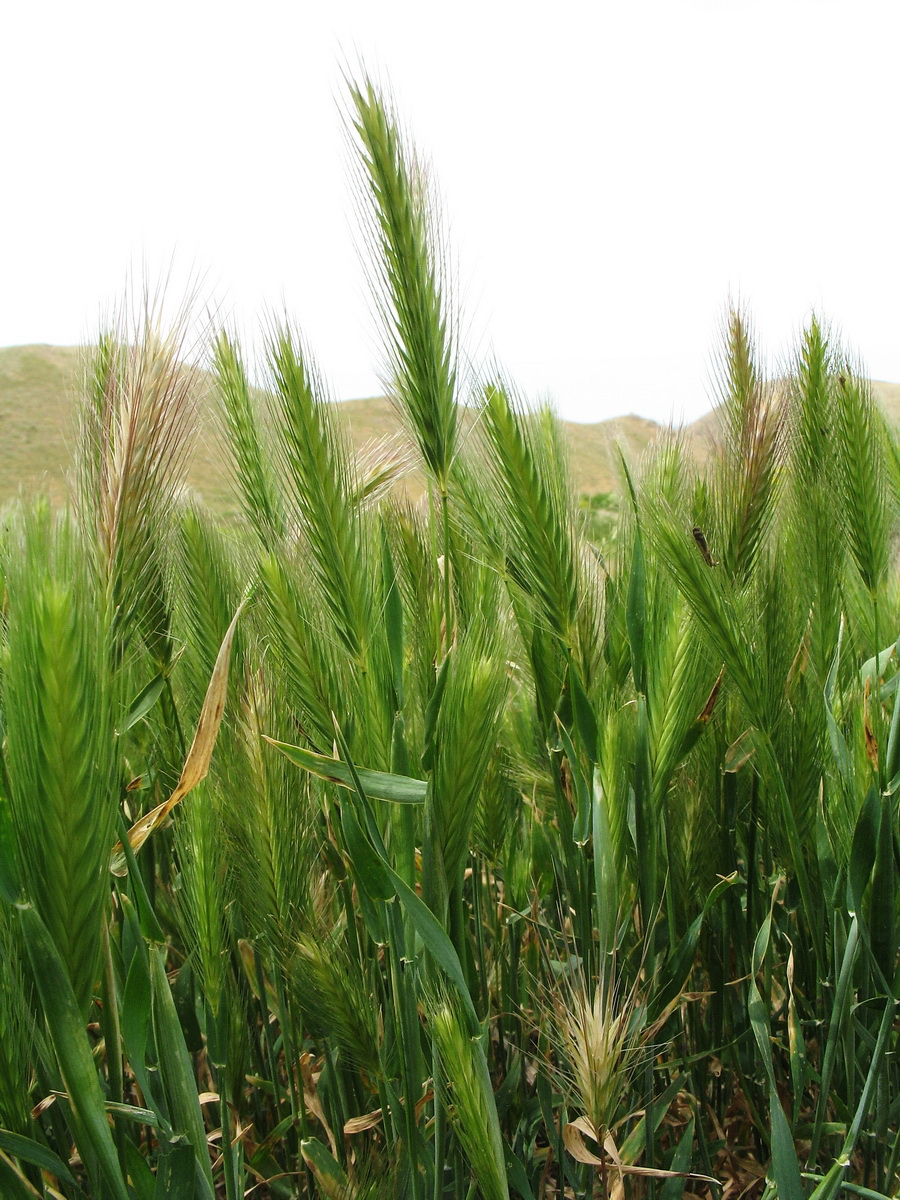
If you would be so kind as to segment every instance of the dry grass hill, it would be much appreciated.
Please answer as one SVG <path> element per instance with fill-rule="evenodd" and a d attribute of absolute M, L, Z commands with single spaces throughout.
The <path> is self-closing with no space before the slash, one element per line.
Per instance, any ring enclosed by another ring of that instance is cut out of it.
<path fill-rule="evenodd" d="M 55 502 L 63 499 L 73 437 L 73 415 L 81 353 L 78 348 L 32 345 L 0 349 L 0 436 L 3 452 L 0 456 L 0 502 L 15 496 L 20 489 L 44 488 Z M 618 482 L 613 446 L 618 442 L 632 461 L 663 431 L 660 424 L 632 415 L 592 424 L 565 423 L 571 439 L 575 483 L 579 491 L 589 493 L 617 490 Z M 201 433 L 188 475 L 191 484 L 213 508 L 224 510 L 229 507 L 229 487 L 210 404 L 200 406 Z M 357 445 L 396 434 L 399 426 L 390 402 L 384 398 L 343 402 L 339 406 Z M 685 433 L 699 461 L 707 454 L 716 430 L 716 414 L 711 412 L 686 428 Z M 900 422 L 900 384 L 874 383 L 874 387 L 892 421 Z"/>

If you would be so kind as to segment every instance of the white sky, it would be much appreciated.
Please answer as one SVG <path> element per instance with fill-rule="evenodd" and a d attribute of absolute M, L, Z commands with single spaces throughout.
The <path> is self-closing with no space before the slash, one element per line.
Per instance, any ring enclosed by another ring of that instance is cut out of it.
<path fill-rule="evenodd" d="M 360 57 L 387 79 L 443 194 L 473 354 L 495 357 L 529 394 L 552 395 L 564 417 L 589 421 L 633 411 L 662 420 L 694 417 L 709 407 L 709 361 L 726 298 L 738 294 L 753 314 L 762 341 L 777 359 L 813 308 L 836 324 L 875 378 L 900 380 L 898 153 L 900 6 L 896 0 L 601 0 L 597 3 L 397 0 L 315 2 L 170 0 L 30 2 L 5 7 L 0 44 L 3 182 L 0 191 L 0 345 L 77 342 L 94 336 L 102 313 L 124 293 L 126 276 L 144 261 L 156 275 L 174 258 L 176 279 L 199 271 L 221 311 L 252 332 L 265 312 L 285 307 L 303 329 L 339 396 L 377 394 L 377 339 L 356 248 L 347 152 L 339 112 L 341 66 Z"/>

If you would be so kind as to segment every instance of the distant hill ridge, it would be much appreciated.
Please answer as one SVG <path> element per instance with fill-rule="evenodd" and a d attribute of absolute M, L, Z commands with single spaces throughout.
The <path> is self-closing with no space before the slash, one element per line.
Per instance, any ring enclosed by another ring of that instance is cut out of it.
<path fill-rule="evenodd" d="M 63 499 L 73 440 L 73 403 L 81 350 L 76 347 L 30 345 L 0 350 L 0 501 L 42 486 L 56 501 Z M 570 439 L 574 479 L 578 491 L 592 493 L 617 490 L 618 480 L 613 448 L 618 441 L 628 458 L 635 459 L 666 427 L 633 414 L 591 424 L 563 422 Z M 210 408 L 200 409 L 201 434 L 189 470 L 189 483 L 213 509 L 231 508 L 231 487 Z M 338 406 L 357 446 L 399 433 L 399 423 L 390 401 L 385 397 L 341 402 Z M 712 411 L 684 429 L 684 435 L 698 462 L 707 456 L 718 420 Z M 873 388 L 891 420 L 900 422 L 900 384 L 873 382 Z"/>

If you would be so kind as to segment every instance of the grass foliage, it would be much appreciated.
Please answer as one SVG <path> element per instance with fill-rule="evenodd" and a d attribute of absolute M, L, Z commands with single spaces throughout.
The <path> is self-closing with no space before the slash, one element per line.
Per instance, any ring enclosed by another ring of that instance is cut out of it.
<path fill-rule="evenodd" d="M 900 1186 L 900 1069 L 897 1064 L 900 603 L 896 555 L 900 451 L 864 379 L 820 320 L 809 322 L 787 373 L 767 381 L 745 313 L 726 315 L 718 379 L 722 436 L 702 467 L 675 433 L 639 460 L 620 459 L 620 499 L 578 497 L 560 424 L 549 410 L 530 411 L 501 378 L 462 383 L 451 279 L 427 176 L 380 90 L 367 78 L 349 85 L 348 121 L 359 164 L 358 193 L 392 399 L 412 434 L 424 494 L 418 503 L 388 486 L 400 468 L 394 451 L 354 452 L 306 345 L 290 326 L 269 328 L 260 390 L 234 337 L 216 332 L 209 346 L 240 519 L 222 525 L 182 489 L 198 380 L 178 367 L 184 327 L 167 334 L 153 308 L 101 340 L 86 379 L 71 505 L 22 500 L 7 510 L 0 542 L 3 606 L 0 637 L 0 1192 L 3 1196 L 143 1200 L 256 1196 L 416 1200 L 757 1196 L 802 1200 L 894 1196 Z M 125 832 L 162 809 L 145 841 Z"/>

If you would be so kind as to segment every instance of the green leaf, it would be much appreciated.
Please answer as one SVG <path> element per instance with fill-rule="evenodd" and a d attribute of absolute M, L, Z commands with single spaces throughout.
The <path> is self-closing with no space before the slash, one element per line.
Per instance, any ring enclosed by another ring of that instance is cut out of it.
<path fill-rule="evenodd" d="M 819 1181 L 809 1200 L 833 1200 L 841 1189 L 846 1165 L 843 1161 L 838 1160 L 832 1166 L 824 1177 L 817 1177 Z"/>
<path fill-rule="evenodd" d="M 835 763 L 842 778 L 849 787 L 852 783 L 850 757 L 844 736 L 838 725 L 830 708 L 826 706 L 826 722 Z"/>
<path fill-rule="evenodd" d="M 30 1184 L 22 1173 L 4 1153 L 0 1150 L 0 1192 L 5 1200 L 40 1200 L 41 1194 Z"/>
<path fill-rule="evenodd" d="M 385 868 L 385 864 L 363 832 L 359 822 L 352 801 L 348 800 L 341 808 L 341 822 L 352 870 L 359 884 L 371 899 L 386 901 L 394 896 L 394 888 Z"/>
<path fill-rule="evenodd" d="M 351 1194 L 349 1182 L 345 1173 L 340 1165 L 316 1138 L 307 1138 L 300 1143 L 300 1150 L 304 1160 L 312 1171 L 323 1194 L 330 1200 L 342 1200 Z"/>
<path fill-rule="evenodd" d="M 117 1116 L 136 1124 L 141 1124 L 156 1127 L 157 1113 L 152 1110 L 120 1102 L 106 1101 L 106 1110 L 112 1116 Z"/>
<path fill-rule="evenodd" d="M 366 794 L 371 798 L 398 803 L 420 804 L 425 800 L 427 785 L 424 781 L 409 777 L 368 770 L 364 768 L 356 768 Z M 277 741 L 264 735 L 266 741 L 275 747 L 296 765 L 329 782 L 345 788 L 354 788 L 352 775 L 345 762 L 295 746 Z"/>
<path fill-rule="evenodd" d="M 836 895 L 838 872 L 835 856 L 824 813 L 824 803 L 821 795 L 816 811 L 816 818 L 815 839 L 820 878 L 822 883 L 823 890 L 831 905 L 841 904 Z"/>
<path fill-rule="evenodd" d="M 591 836 L 592 820 L 591 794 L 578 757 L 568 732 L 563 724 L 558 720 L 557 727 L 572 777 L 575 788 L 577 802 L 576 817 L 573 830 L 573 837 L 577 846 L 584 846 Z"/>
<path fill-rule="evenodd" d="M 829 737 L 835 762 L 843 781 L 849 788 L 852 784 L 852 777 L 850 757 L 845 738 L 836 721 L 833 709 L 841 656 L 841 652 L 845 626 L 845 620 L 842 614 L 838 635 L 837 644 L 824 688 L 825 714 Z"/>
<path fill-rule="evenodd" d="M 373 871 L 372 853 L 381 860 L 382 867 L 376 870 L 375 878 L 383 890 L 387 879 L 431 956 L 457 988 L 471 1026 L 472 1035 L 479 1035 L 481 1031 L 460 961 L 452 942 L 430 909 L 393 869 L 387 859 L 383 845 L 373 845 L 369 839 L 362 836 L 362 831 L 357 824 L 362 841 L 370 843 L 364 852 L 368 871 Z M 361 779 L 352 762 L 341 732 L 336 727 L 336 736 L 354 783 L 354 790 L 361 808 L 367 809 L 367 800 Z"/>
<path fill-rule="evenodd" d="M 599 734 L 595 713 L 582 684 L 581 677 L 569 656 L 568 669 L 568 678 L 570 690 L 574 723 L 584 753 L 592 764 L 597 761 Z"/>
<path fill-rule="evenodd" d="M 480 1032 L 480 1028 L 459 958 L 448 936 L 427 905 L 404 882 L 389 866 L 388 873 L 394 885 L 397 896 L 431 956 L 457 988 L 469 1019 L 473 1035 Z"/>
<path fill-rule="evenodd" d="M 435 752 L 435 734 L 439 712 L 447 684 L 452 650 L 452 646 L 445 656 L 438 671 L 434 687 L 426 708 L 423 741 L 424 749 L 421 761 L 422 769 L 427 772 L 433 768 Z"/>
<path fill-rule="evenodd" d="M 15 835 L 9 803 L 5 796 L 0 793 L 0 895 L 8 904 L 15 904 L 22 892 L 16 861 L 16 846 Z"/>
<path fill-rule="evenodd" d="M 872 884 L 869 918 L 869 930 L 872 953 L 885 980 L 893 979 L 897 948 L 896 925 L 896 872 L 894 854 L 894 835 L 893 802 L 889 796 L 880 796 L 881 811 Z"/>
<path fill-rule="evenodd" d="M 150 948 L 150 976 L 153 1018 L 160 1069 L 171 1112 L 172 1122 L 176 1132 L 184 1134 L 192 1147 L 209 1200 L 213 1200 L 214 1192 L 204 1124 L 199 1102 L 196 1080 L 166 973 L 166 949 L 163 945 Z"/>
<path fill-rule="evenodd" d="M 687 1174 L 690 1170 L 692 1159 L 695 1119 L 692 1115 L 683 1131 L 667 1169 L 680 1175 Z M 659 1200 L 681 1200 L 685 1190 L 685 1182 L 683 1178 L 674 1177 L 666 1180 L 659 1193 Z"/>
<path fill-rule="evenodd" d="M 683 989 L 685 981 L 694 962 L 696 950 L 704 920 L 721 895 L 738 881 L 737 871 L 719 880 L 710 891 L 701 910 L 671 955 L 666 966 L 665 976 L 659 992 L 658 1003 L 662 1009 Z"/>
<path fill-rule="evenodd" d="M 843 1185 L 843 1176 L 850 1163 L 866 1117 L 869 1111 L 873 1092 L 877 1081 L 882 1074 L 889 1036 L 893 1026 L 896 1009 L 896 1002 L 891 995 L 885 998 L 884 1009 L 866 1078 L 852 1122 L 847 1132 L 837 1160 L 831 1169 L 818 1185 L 809 1200 L 832 1200 Z M 862 1195 L 866 1194 L 864 1190 L 850 1184 L 846 1190 Z"/>
<path fill-rule="evenodd" d="M 111 1195 L 117 1200 L 128 1200 L 127 1189 L 121 1171 L 106 1112 L 98 1075 L 80 1011 L 65 968 L 41 918 L 31 904 L 19 904 L 18 911 L 22 933 L 48 1029 L 76 1125 L 76 1139 L 84 1142 L 83 1151 L 93 1153 Z"/>
<path fill-rule="evenodd" d="M 132 956 L 122 999 L 121 1029 L 127 1058 L 131 1069 L 141 1089 L 145 1102 L 152 1106 L 155 1114 L 152 1124 L 166 1137 L 172 1137 L 171 1125 L 163 1117 L 157 1092 L 157 1076 L 152 1081 L 146 1065 L 146 1052 L 151 1020 L 151 986 L 146 949 L 142 941 Z"/>
<path fill-rule="evenodd" d="M 753 951 L 748 1002 L 748 1012 L 753 1033 L 768 1080 L 772 1162 L 770 1174 L 780 1200 L 805 1200 L 796 1151 L 788 1122 L 780 1101 L 772 1057 L 771 1036 L 768 1012 L 756 982 L 756 977 L 761 968 L 767 952 L 771 927 L 771 914 L 760 928 Z"/>
<path fill-rule="evenodd" d="M 623 1162 L 630 1163 L 635 1162 L 647 1144 L 647 1136 L 646 1113 L 638 1118 L 628 1135 L 619 1147 L 619 1155 Z M 673 1099 L 683 1087 L 683 1079 L 676 1075 L 655 1099 L 651 1107 L 651 1132 L 655 1134 L 668 1112 Z M 705 1062 L 708 1057 L 706 1051 L 703 1056 Z"/>
<path fill-rule="evenodd" d="M 143 1064 L 150 1025 L 151 1009 L 150 976 L 143 947 L 138 947 L 133 956 L 126 981 L 122 1003 L 122 1033 L 129 1061 Z"/>
<path fill-rule="evenodd" d="M 638 881 L 642 915 L 647 927 L 651 924 L 654 912 L 660 903 L 658 884 L 659 818 L 653 802 L 652 789 L 652 772 L 650 754 L 650 730 L 648 709 L 646 697 L 640 694 L 637 699 L 637 725 L 633 779 L 635 847 L 638 859 Z"/>
<path fill-rule="evenodd" d="M 869 789 L 861 807 L 854 830 L 848 867 L 848 908 L 858 916 L 862 917 L 862 899 L 870 878 L 875 861 L 878 838 L 881 822 L 881 810 L 877 789 L 874 782 Z"/>
<path fill-rule="evenodd" d="M 530 1186 L 524 1165 L 521 1160 L 504 1140 L 503 1147 L 508 1184 L 518 1193 L 522 1200 L 535 1200 L 534 1194 Z"/>
<path fill-rule="evenodd" d="M 599 947 L 602 954 L 613 955 L 615 948 L 619 903 L 619 878 L 616 870 L 615 851 L 606 797 L 603 790 L 599 769 L 595 768 L 593 782 L 591 811 L 594 861 L 594 898 Z"/>
<path fill-rule="evenodd" d="M 860 940 L 860 918 L 855 914 L 849 929 L 829 1018 L 815 1118 L 811 1135 L 810 1162 L 817 1161 L 819 1143 L 826 1129 L 826 1118 L 831 1089 L 831 1082 L 841 1037 L 853 1004 L 853 971 Z"/>
<path fill-rule="evenodd" d="M 195 1200 L 195 1182 L 196 1160 L 191 1147 L 186 1140 L 179 1139 L 169 1144 L 161 1156 L 158 1169 L 154 1200 Z"/>
<path fill-rule="evenodd" d="M 4 1129 L 0 1129 L 0 1148 L 21 1161 L 26 1162 L 47 1172 L 66 1184 L 75 1185 L 75 1180 L 66 1163 L 47 1147 L 31 1139 Z"/>
<path fill-rule="evenodd" d="M 152 710 L 165 688 L 168 671 L 159 673 L 146 685 L 132 702 L 127 711 L 120 732 L 123 733 L 129 730 L 141 721 Z"/>
<path fill-rule="evenodd" d="M 877 685 L 877 681 L 883 676 L 887 667 L 897 652 L 897 644 L 893 642 L 877 655 L 872 657 L 865 662 L 860 670 L 860 683 L 864 685 L 868 680 L 874 689 Z"/>
<path fill-rule="evenodd" d="M 120 808 L 117 818 L 123 857 L 126 865 L 130 888 L 132 895 L 120 888 L 119 898 L 124 910 L 132 919 L 137 909 L 137 925 L 141 934 L 151 943 L 158 943 L 165 940 L 163 933 L 148 895 L 143 877 L 137 865 L 134 851 L 131 846 L 123 815 Z"/>
<path fill-rule="evenodd" d="M 124 1154 L 125 1166 L 132 1186 L 137 1195 L 137 1200 L 156 1200 L 157 1177 L 153 1173 L 147 1161 L 132 1140 L 126 1138 L 124 1142 Z"/>

